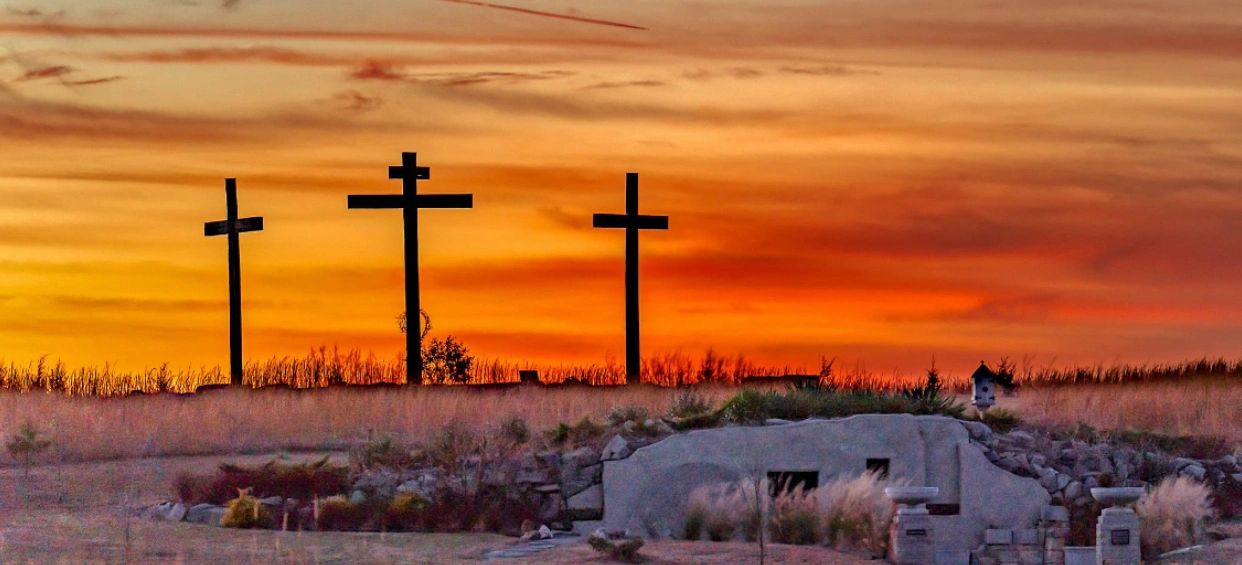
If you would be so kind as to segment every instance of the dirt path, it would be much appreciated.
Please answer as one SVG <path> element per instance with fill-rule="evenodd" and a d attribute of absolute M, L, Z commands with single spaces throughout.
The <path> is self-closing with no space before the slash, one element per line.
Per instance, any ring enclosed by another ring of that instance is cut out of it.
<path fill-rule="evenodd" d="M 364 533 L 243 531 L 188 524 L 148 521 L 133 517 L 133 508 L 170 498 L 172 479 L 181 471 L 203 472 L 224 460 L 248 464 L 265 462 L 271 455 L 156 458 L 35 468 L 25 480 L 20 469 L 0 468 L 0 563 L 240 563 L 263 562 L 331 564 L 362 563 L 430 563 L 479 562 L 486 551 L 514 545 L 515 539 L 491 534 Z M 641 551 L 649 563 L 758 563 L 757 547 L 751 544 L 667 541 L 651 543 Z M 856 564 L 864 560 L 827 549 L 771 545 L 767 562 L 794 564 Z M 571 564 L 589 562 L 607 562 L 583 543 L 574 543 L 521 559 L 495 560 L 500 563 Z M 310 459 L 315 455 L 292 455 L 293 460 Z"/>

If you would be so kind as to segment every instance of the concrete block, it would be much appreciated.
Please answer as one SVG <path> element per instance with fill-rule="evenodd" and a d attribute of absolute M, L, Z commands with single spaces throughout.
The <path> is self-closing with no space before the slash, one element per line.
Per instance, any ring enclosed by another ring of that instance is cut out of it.
<path fill-rule="evenodd" d="M 1028 528 L 1013 530 L 1013 544 L 1037 546 L 1040 545 L 1041 539 L 1040 531 L 1038 529 Z"/>
<path fill-rule="evenodd" d="M 984 543 L 987 545 L 1008 545 L 1014 543 L 1014 531 L 1010 529 L 987 529 L 984 533 Z"/>

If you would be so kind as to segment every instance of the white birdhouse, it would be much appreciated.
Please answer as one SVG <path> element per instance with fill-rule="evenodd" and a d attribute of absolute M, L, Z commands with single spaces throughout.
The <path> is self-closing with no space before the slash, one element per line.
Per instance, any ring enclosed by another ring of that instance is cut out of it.
<path fill-rule="evenodd" d="M 973 390 L 973 395 L 971 404 L 981 411 L 985 410 L 995 404 L 996 394 L 995 395 L 996 379 L 997 375 L 987 367 L 985 363 L 981 362 L 980 367 L 972 374 Z"/>

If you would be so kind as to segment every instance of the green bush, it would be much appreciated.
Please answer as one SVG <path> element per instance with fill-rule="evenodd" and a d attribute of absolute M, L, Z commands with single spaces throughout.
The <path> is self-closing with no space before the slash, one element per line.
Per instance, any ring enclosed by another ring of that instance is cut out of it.
<path fill-rule="evenodd" d="M 640 424 L 649 418 L 649 412 L 647 408 L 640 406 L 623 406 L 615 408 L 611 411 L 607 418 L 608 424 L 612 426 L 620 426 L 627 421 L 633 421 Z"/>
<path fill-rule="evenodd" d="M 259 528 L 266 528 L 272 526 L 272 518 L 269 512 L 263 506 L 256 497 L 250 495 L 250 488 L 238 489 L 238 497 L 228 502 L 225 513 L 222 517 L 220 525 L 223 527 L 244 529 Z"/>
<path fill-rule="evenodd" d="M 605 426 L 595 423 L 585 415 L 579 422 L 571 426 L 561 422 L 554 428 L 545 433 L 548 443 L 559 446 L 564 445 L 573 446 L 589 442 L 602 436 L 607 430 Z"/>
<path fill-rule="evenodd" d="M 801 420 L 812 417 L 835 418 L 867 413 L 906 413 L 920 415 L 937 414 L 961 418 L 965 407 L 944 397 L 921 394 L 900 394 L 864 391 L 843 391 L 830 388 L 801 387 L 781 392 L 747 389 L 730 398 L 721 408 L 721 416 L 726 420 L 739 423 L 758 423 L 770 418 Z"/>
<path fill-rule="evenodd" d="M 51 445 L 50 441 L 40 437 L 41 431 L 31 422 L 27 421 L 22 426 L 19 432 L 13 436 L 6 444 L 6 448 L 12 457 L 22 463 L 23 469 L 23 476 L 27 476 L 34 458 L 45 450 Z"/>
<path fill-rule="evenodd" d="M 530 431 L 526 422 L 523 418 L 515 416 L 504 421 L 497 429 L 496 436 L 501 442 L 511 446 L 518 446 L 526 444 L 530 439 Z"/>
<path fill-rule="evenodd" d="M 644 544 L 643 540 L 638 538 L 632 538 L 616 542 L 604 538 L 592 536 L 588 542 L 591 547 L 598 552 L 604 553 L 613 559 L 628 562 L 638 562 L 641 558 L 638 552 Z"/>
<path fill-rule="evenodd" d="M 709 413 L 714 411 L 713 407 L 705 397 L 688 389 L 680 393 L 675 399 L 668 411 L 668 416 L 676 418 L 684 418 Z"/>
<path fill-rule="evenodd" d="M 377 438 L 373 438 L 363 445 L 350 450 L 349 455 L 350 467 L 356 472 L 374 469 L 381 469 L 402 470 L 416 466 L 417 459 L 414 453 L 408 448 L 399 444 L 390 435 Z"/>
<path fill-rule="evenodd" d="M 1022 422 L 1021 418 L 1014 412 L 1001 408 L 992 408 L 983 412 L 979 420 L 987 425 L 995 431 L 999 433 L 1006 433 L 1018 427 Z"/>

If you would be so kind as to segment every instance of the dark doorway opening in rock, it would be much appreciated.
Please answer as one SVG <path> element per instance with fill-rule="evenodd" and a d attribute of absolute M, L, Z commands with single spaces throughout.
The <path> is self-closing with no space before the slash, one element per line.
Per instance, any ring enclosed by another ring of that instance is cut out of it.
<path fill-rule="evenodd" d="M 875 474 L 878 479 L 886 479 L 889 477 L 890 459 L 886 458 L 868 458 L 866 461 L 866 470 Z"/>
<path fill-rule="evenodd" d="M 801 490 L 809 491 L 819 487 L 819 471 L 768 471 L 767 476 L 769 483 L 769 492 L 772 497 L 776 497 L 782 494 L 791 494 Z"/>

